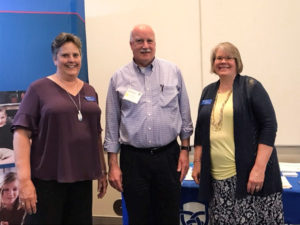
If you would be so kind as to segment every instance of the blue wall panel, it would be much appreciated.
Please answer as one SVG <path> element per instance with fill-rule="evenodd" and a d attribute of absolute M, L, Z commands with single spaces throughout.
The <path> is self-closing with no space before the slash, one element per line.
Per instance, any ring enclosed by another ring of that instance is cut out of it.
<path fill-rule="evenodd" d="M 88 81 L 88 76 L 86 50 L 86 41 L 84 17 L 84 2 L 77 0 L 22 0 L 0 0 L 0 90 L 5 91 L 26 90 L 29 84 L 33 81 L 37 79 L 54 73 L 56 69 L 52 61 L 51 48 L 51 41 L 61 32 L 68 32 L 73 33 L 80 37 L 83 45 L 82 69 L 79 76 L 83 81 Z"/>
<path fill-rule="evenodd" d="M 71 12 L 78 13 L 84 20 L 84 0 L 0 0 L 0 10 L 11 11 L 33 11 L 54 12 Z"/>

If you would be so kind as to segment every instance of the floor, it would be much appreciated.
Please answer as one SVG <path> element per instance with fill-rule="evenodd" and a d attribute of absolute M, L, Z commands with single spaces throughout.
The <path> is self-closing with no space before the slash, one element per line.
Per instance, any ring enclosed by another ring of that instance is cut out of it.
<path fill-rule="evenodd" d="M 124 224 L 122 222 L 122 217 L 93 217 L 93 225 L 120 225 Z"/>

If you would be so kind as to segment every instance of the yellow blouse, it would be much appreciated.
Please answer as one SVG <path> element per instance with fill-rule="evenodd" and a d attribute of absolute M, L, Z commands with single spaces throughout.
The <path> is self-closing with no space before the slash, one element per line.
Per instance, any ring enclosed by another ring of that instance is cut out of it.
<path fill-rule="evenodd" d="M 211 171 L 213 178 L 217 180 L 221 180 L 226 179 L 235 175 L 236 174 L 235 155 L 234 135 L 233 130 L 233 106 L 232 95 L 231 91 L 222 93 L 218 93 L 216 99 L 212 113 L 211 117 L 210 132 L 210 143 L 211 167 Z"/>

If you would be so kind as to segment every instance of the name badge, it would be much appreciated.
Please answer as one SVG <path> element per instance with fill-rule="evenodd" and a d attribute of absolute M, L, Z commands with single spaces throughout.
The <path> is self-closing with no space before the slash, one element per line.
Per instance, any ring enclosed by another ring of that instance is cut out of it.
<path fill-rule="evenodd" d="M 92 102 L 96 101 L 96 98 L 93 96 L 85 96 L 84 98 L 88 101 Z"/>
<path fill-rule="evenodd" d="M 138 103 L 140 99 L 143 94 L 143 93 L 140 92 L 130 88 L 129 87 L 125 94 L 123 98 L 125 100 L 132 102 L 136 104 Z"/>
<path fill-rule="evenodd" d="M 200 104 L 201 105 L 210 105 L 212 103 L 212 99 L 203 99 Z"/>

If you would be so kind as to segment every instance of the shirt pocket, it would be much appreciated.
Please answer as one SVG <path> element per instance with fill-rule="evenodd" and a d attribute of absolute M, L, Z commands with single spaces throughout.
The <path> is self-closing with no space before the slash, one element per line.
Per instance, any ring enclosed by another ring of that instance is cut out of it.
<path fill-rule="evenodd" d="M 160 99 L 160 106 L 163 108 L 177 108 L 178 104 L 178 96 L 179 92 L 176 86 L 165 86 L 161 88 Z"/>
<path fill-rule="evenodd" d="M 141 98 L 140 100 L 137 104 L 129 100 L 124 99 L 125 94 L 127 91 L 129 87 L 122 87 L 117 90 L 118 92 L 119 99 L 121 110 L 122 113 L 124 117 L 127 117 L 133 114 L 131 113 L 134 112 L 136 109 L 137 111 L 138 106 L 141 102 Z M 134 90 L 136 90 L 135 88 Z"/>

